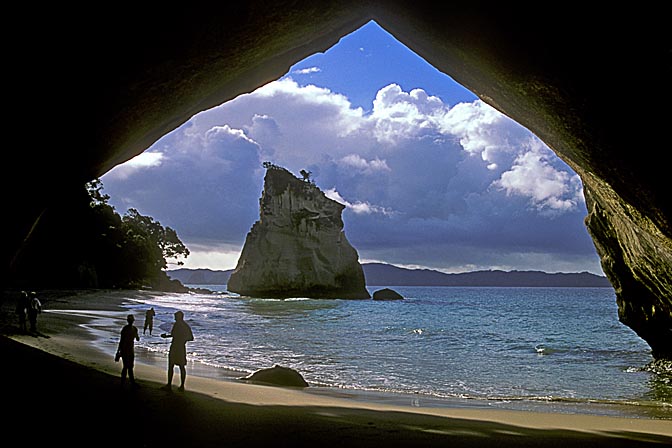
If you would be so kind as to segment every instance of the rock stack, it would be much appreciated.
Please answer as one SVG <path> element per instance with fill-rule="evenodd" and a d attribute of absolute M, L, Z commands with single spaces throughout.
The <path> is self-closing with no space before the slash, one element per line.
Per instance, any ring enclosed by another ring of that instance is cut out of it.
<path fill-rule="evenodd" d="M 341 216 L 344 206 L 328 198 L 306 175 L 301 180 L 285 169 L 271 164 L 266 164 L 267 171 L 264 180 L 264 188 L 260 202 L 260 218 L 252 227 L 246 238 L 245 244 L 235 270 L 231 274 L 227 287 L 229 291 L 248 296 L 281 298 L 298 297 L 344 299 L 367 299 L 371 297 L 366 289 L 364 275 L 357 252 L 346 239 Z"/>

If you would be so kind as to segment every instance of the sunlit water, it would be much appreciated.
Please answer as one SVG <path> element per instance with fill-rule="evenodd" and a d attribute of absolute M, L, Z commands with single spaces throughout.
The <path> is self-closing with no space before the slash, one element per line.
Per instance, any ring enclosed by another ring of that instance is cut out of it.
<path fill-rule="evenodd" d="M 128 306 L 139 316 L 135 324 L 142 330 L 144 310 L 153 306 L 157 312 L 153 337 L 144 336 L 138 346 L 164 354 L 169 346 L 158 334 L 171 329 L 173 311 L 182 309 L 197 339 L 187 345 L 192 365 L 207 364 L 237 377 L 277 364 L 297 369 L 313 387 L 337 388 L 341 391 L 384 392 L 412 398 L 413 403 L 436 405 L 446 400 L 451 403 L 532 410 L 542 406 L 555 411 L 582 412 L 672 419 L 672 386 L 669 376 L 652 374 L 643 367 L 652 361 L 648 345 L 618 321 L 614 292 L 611 288 L 500 288 L 394 287 L 405 297 L 404 301 L 277 299 L 243 298 L 233 294 L 155 294 Z M 224 285 L 206 287 L 225 292 Z"/>

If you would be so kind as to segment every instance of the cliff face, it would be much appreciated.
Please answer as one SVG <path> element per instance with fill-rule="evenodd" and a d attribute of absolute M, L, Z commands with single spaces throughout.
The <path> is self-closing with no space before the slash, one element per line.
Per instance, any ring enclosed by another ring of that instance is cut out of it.
<path fill-rule="evenodd" d="M 606 183 L 587 173 L 581 173 L 589 213 L 585 221 L 599 255 L 604 272 L 614 287 L 617 299 L 619 320 L 632 329 L 651 346 L 653 357 L 660 359 L 672 359 L 672 243 L 654 223 L 635 208 L 624 202 Z"/>
<path fill-rule="evenodd" d="M 371 298 L 365 287 L 365 279 L 356 251 L 345 238 L 341 216 L 344 206 L 326 197 L 323 192 L 312 183 L 298 179 L 285 169 L 272 166 L 267 170 L 260 205 L 260 218 L 248 233 L 245 244 L 236 268 L 231 275 L 227 286 L 227 290 L 244 295 L 268 297 L 297 297 L 363 299 Z"/>

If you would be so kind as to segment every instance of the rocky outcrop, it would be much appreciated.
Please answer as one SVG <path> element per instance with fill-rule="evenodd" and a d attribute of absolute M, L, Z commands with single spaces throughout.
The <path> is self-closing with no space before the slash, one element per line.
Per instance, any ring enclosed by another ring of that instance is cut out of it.
<path fill-rule="evenodd" d="M 582 178 L 589 213 L 585 221 L 601 260 L 602 267 L 615 289 L 620 321 L 631 328 L 650 345 L 654 357 L 658 359 L 672 359 L 672 245 L 656 225 L 623 200 L 604 182 L 585 172 Z"/>
<path fill-rule="evenodd" d="M 390 300 L 402 300 L 403 296 L 397 292 L 393 290 L 388 288 L 383 289 L 374 291 L 373 296 L 373 300 L 387 301 Z"/>
<path fill-rule="evenodd" d="M 231 274 L 227 286 L 228 290 L 243 295 L 263 297 L 295 297 L 361 299 L 371 298 L 365 287 L 364 275 L 356 251 L 346 239 L 341 216 L 344 206 L 326 197 L 320 189 L 308 180 L 300 180 L 284 168 L 271 165 L 267 170 L 264 181 L 264 188 L 260 202 L 260 217 L 248 234 L 235 270 Z"/>

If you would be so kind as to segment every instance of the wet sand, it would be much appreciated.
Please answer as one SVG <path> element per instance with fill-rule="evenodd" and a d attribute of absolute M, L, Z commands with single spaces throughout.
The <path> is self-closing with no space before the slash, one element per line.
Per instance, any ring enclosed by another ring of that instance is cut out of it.
<path fill-rule="evenodd" d="M 45 312 L 39 316 L 37 335 L 22 335 L 15 324 L 11 300 L 3 301 L 0 349 L 5 363 L 2 376 L 5 389 L 2 401 L 6 416 L 3 420 L 4 436 L 30 444 L 45 443 L 72 446 L 195 446 L 210 447 L 271 445 L 276 446 L 366 447 L 405 446 L 489 446 L 506 447 L 535 446 L 610 447 L 659 446 L 672 444 L 672 421 L 487 409 L 405 406 L 393 403 L 340 397 L 336 394 L 317 394 L 298 389 L 263 386 L 189 375 L 185 392 L 167 392 L 161 389 L 166 380 L 166 362 L 137 363 L 135 372 L 141 388 L 121 387 L 119 379 L 120 364 L 114 362 L 113 355 L 95 344 L 94 316 L 110 316 L 123 326 L 126 310 L 120 305 L 135 293 L 129 291 L 88 291 L 72 294 L 43 292 Z M 176 371 L 174 383 L 180 379 Z"/>

